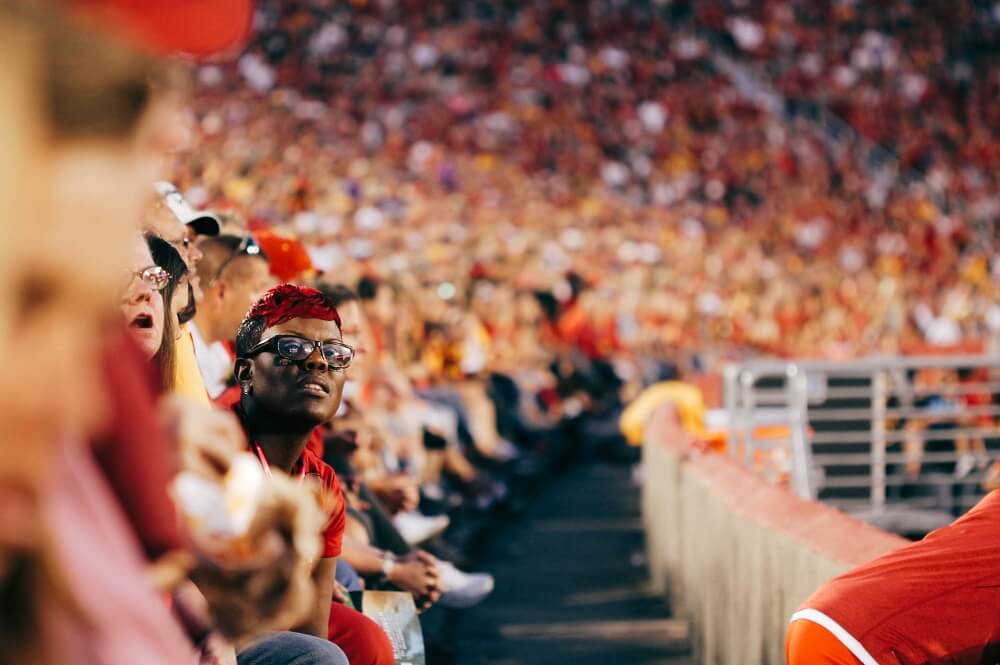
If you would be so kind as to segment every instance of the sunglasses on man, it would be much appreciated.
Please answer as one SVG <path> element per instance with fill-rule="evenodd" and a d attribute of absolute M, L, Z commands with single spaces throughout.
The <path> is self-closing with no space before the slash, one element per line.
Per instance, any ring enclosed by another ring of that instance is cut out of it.
<path fill-rule="evenodd" d="M 225 235 L 218 238 L 221 242 L 234 241 L 239 238 L 239 242 L 224 262 L 219 267 L 209 281 L 206 288 L 211 288 L 217 283 L 225 269 L 236 259 L 242 256 L 260 256 L 263 252 L 252 236 L 248 235 L 240 238 L 237 236 Z"/>
<path fill-rule="evenodd" d="M 296 362 L 304 361 L 318 349 L 331 369 L 338 370 L 346 369 L 351 363 L 355 354 L 355 348 L 339 340 L 311 340 L 295 335 L 275 335 L 257 345 L 247 353 L 247 357 L 255 356 L 263 352 L 272 352 L 285 359 Z"/>

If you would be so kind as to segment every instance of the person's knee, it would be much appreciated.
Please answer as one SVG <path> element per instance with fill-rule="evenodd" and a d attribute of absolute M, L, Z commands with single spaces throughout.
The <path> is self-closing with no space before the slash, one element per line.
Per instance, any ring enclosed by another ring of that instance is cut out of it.
<path fill-rule="evenodd" d="M 342 648 L 347 655 L 351 665 L 392 665 L 395 661 L 391 643 L 383 630 L 378 624 L 359 612 L 339 605 L 334 605 L 331 611 L 330 640 Z"/>
<path fill-rule="evenodd" d="M 283 632 L 271 635 L 258 641 L 240 653 L 237 660 L 239 665 L 350 665 L 347 656 L 338 646 L 326 640 L 313 636 L 291 632 Z"/>
<path fill-rule="evenodd" d="M 358 621 L 356 625 L 358 636 L 357 641 L 360 645 L 359 654 L 351 657 L 351 665 L 394 665 L 395 659 L 391 643 L 383 629 L 376 623 L 362 614 L 362 621 Z"/>
<path fill-rule="evenodd" d="M 382 628 L 373 622 L 371 622 L 372 626 L 371 634 L 371 641 L 373 648 L 374 665 L 394 665 L 395 661 L 395 657 L 392 645 L 387 635 Z"/>
<path fill-rule="evenodd" d="M 351 665 L 345 653 L 336 645 L 323 638 L 306 635 L 300 635 L 305 640 L 300 643 L 301 650 L 297 658 L 291 661 L 288 665 Z"/>

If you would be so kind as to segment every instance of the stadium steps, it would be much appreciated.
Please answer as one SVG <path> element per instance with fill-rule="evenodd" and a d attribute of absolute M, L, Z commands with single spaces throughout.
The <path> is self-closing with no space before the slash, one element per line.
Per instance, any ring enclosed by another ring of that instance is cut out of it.
<path fill-rule="evenodd" d="M 638 489 L 631 481 L 630 467 L 621 464 L 583 463 L 554 481 L 518 521 L 501 526 L 490 542 L 478 567 L 494 573 L 498 588 L 485 603 L 460 615 L 452 631 L 456 652 L 452 661 L 464 665 L 551 665 L 559 662 L 580 665 L 605 665 L 610 662 L 634 665 L 693 665 L 686 624 L 671 617 L 665 599 L 649 587 L 645 562 Z"/>

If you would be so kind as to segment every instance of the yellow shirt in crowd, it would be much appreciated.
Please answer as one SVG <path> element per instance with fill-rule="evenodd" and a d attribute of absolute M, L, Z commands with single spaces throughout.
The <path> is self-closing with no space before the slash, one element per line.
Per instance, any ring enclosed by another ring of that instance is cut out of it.
<path fill-rule="evenodd" d="M 190 332 L 185 327 L 176 343 L 175 356 L 175 392 L 206 407 L 211 405 L 198 365 Z"/>
<path fill-rule="evenodd" d="M 698 436 L 704 435 L 705 429 L 705 404 L 701 390 L 695 386 L 681 381 L 667 381 L 654 384 L 644 390 L 626 407 L 619 421 L 620 428 L 629 444 L 636 446 L 642 445 L 647 421 L 659 407 L 669 403 L 675 404 L 680 418 L 682 427 L 687 431 Z"/>

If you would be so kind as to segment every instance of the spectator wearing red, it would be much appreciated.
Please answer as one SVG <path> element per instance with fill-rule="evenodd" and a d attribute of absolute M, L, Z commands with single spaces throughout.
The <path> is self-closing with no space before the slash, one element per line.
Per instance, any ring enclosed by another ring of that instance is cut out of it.
<path fill-rule="evenodd" d="M 235 372 L 242 396 L 233 409 L 245 428 L 252 451 L 256 453 L 265 469 L 278 468 L 297 478 L 312 476 L 320 482 L 324 504 L 332 515 L 324 533 L 323 553 L 314 573 L 317 590 L 316 609 L 301 630 L 319 636 L 327 636 L 344 650 L 352 664 L 371 665 L 394 662 L 391 644 L 378 626 L 361 614 L 334 604 L 336 558 L 340 555 L 346 518 L 344 498 L 336 473 L 306 447 L 315 428 L 333 418 L 341 401 L 346 370 L 354 356 L 354 350 L 342 341 L 339 313 L 326 296 L 314 289 L 282 284 L 268 291 L 251 309 L 239 329 L 236 340 L 237 356 Z"/>
<path fill-rule="evenodd" d="M 1000 621 L 995 610 L 1000 604 L 1000 556 L 995 535 L 1000 524 L 1000 492 L 994 491 L 963 517 L 917 542 L 886 554 L 831 581 L 815 592 L 792 618 L 785 646 L 788 665 L 899 663 L 903 665 L 934 663 L 962 665 L 997 662 L 1000 652 Z"/>

